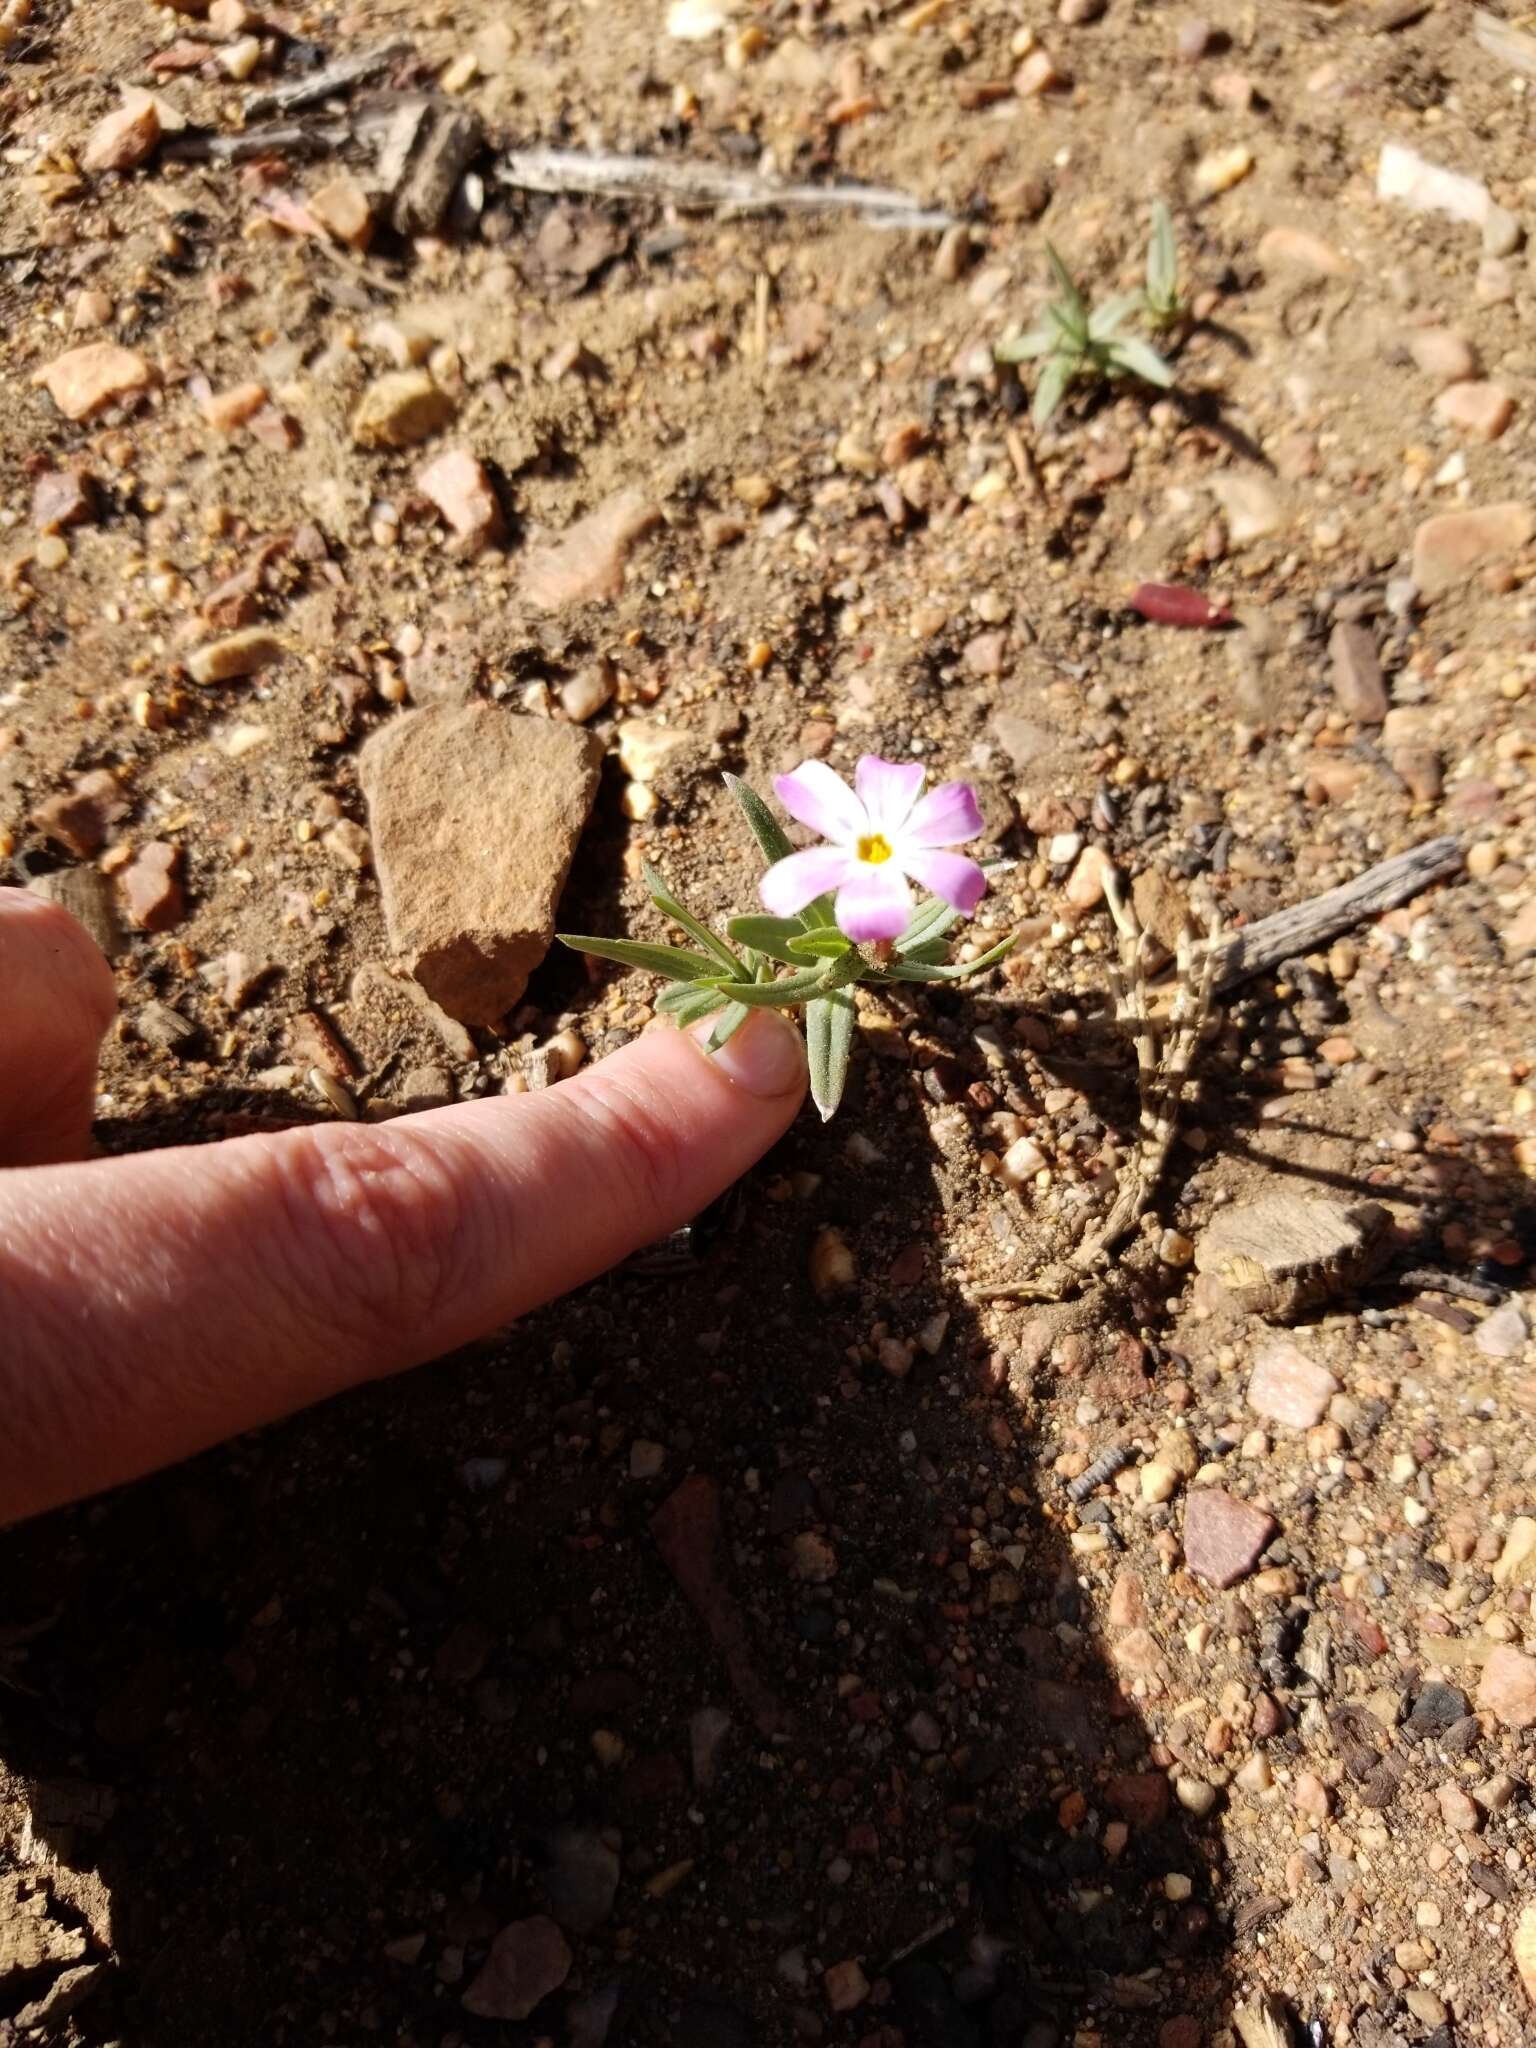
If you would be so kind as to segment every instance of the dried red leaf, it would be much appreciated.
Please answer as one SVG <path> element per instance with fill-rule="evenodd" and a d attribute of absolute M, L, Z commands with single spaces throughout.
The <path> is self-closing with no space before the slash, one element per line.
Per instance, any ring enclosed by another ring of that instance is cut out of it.
<path fill-rule="evenodd" d="M 1132 594 L 1129 601 L 1131 608 L 1149 621 L 1180 628 L 1216 628 L 1231 624 L 1233 615 L 1229 607 L 1213 605 L 1202 592 L 1189 587 L 1143 582 Z"/>
<path fill-rule="evenodd" d="M 703 1620 L 739 1696 L 751 1710 L 759 1730 L 767 1736 L 779 1732 L 788 1724 L 784 1709 L 755 1668 L 749 1648 L 746 1622 L 725 1579 L 720 1487 L 711 1477 L 696 1472 L 685 1479 L 652 1516 L 651 1530 L 661 1556 L 691 1605 Z"/>

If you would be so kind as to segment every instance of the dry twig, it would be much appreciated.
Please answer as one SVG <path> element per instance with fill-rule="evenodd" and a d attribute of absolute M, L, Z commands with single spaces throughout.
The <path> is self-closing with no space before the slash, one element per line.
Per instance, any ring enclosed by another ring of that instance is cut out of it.
<path fill-rule="evenodd" d="M 1066 1259 L 1032 1276 L 973 1289 L 970 1298 L 976 1301 L 1029 1297 L 1058 1300 L 1076 1289 L 1134 1229 L 1153 1201 L 1169 1156 L 1200 1041 L 1211 1010 L 1220 926 L 1214 919 L 1204 941 L 1185 930 L 1177 940 L 1175 996 L 1165 1023 L 1155 1019 L 1149 999 L 1149 940 L 1113 873 L 1106 879 L 1106 897 L 1119 937 L 1118 958 L 1108 967 L 1117 1021 L 1130 1035 L 1137 1059 L 1140 1104 L 1137 1146 L 1120 1177 L 1107 1217 Z"/>
<path fill-rule="evenodd" d="M 909 194 L 890 188 L 843 183 L 824 185 L 781 183 L 752 172 L 719 165 L 611 153 L 533 148 L 506 152 L 497 163 L 501 182 L 526 191 L 627 199 L 659 200 L 687 209 L 729 213 L 850 211 L 879 229 L 940 230 L 953 223 L 949 213 L 924 207 Z"/>

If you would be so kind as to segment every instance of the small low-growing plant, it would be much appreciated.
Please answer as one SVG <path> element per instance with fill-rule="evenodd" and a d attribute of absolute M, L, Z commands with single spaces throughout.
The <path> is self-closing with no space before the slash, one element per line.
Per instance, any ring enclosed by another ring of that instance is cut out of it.
<path fill-rule="evenodd" d="M 1155 333 L 1166 333 L 1186 318 L 1187 308 L 1179 287 L 1177 244 L 1172 216 L 1165 202 L 1159 199 L 1152 206 L 1152 229 L 1147 251 L 1146 280 L 1142 295 L 1142 310 L 1147 323 Z"/>
<path fill-rule="evenodd" d="M 1031 412 L 1037 427 L 1048 423 L 1071 385 L 1078 380 L 1107 380 L 1130 375 L 1163 389 L 1171 387 L 1174 375 L 1166 361 L 1144 338 L 1121 331 L 1126 320 L 1146 309 L 1142 290 L 1120 294 L 1091 308 L 1054 246 L 1046 242 L 1046 254 L 1060 294 L 1047 305 L 1043 318 L 1024 334 L 998 344 L 996 358 L 1005 363 L 1041 360 Z"/>
<path fill-rule="evenodd" d="M 824 1120 L 835 1112 L 845 1087 L 855 1022 L 854 985 L 959 982 L 1000 962 L 1015 943 L 1011 936 L 966 964 L 949 964 L 946 936 L 959 918 L 974 912 L 987 886 L 987 869 L 954 849 L 982 829 L 979 808 L 971 785 L 952 781 L 923 795 L 924 767 L 866 756 L 859 761 L 853 789 L 825 763 L 810 760 L 774 781 L 775 793 L 793 817 L 820 833 L 826 843 L 796 851 L 764 800 L 739 776 L 724 778 L 769 866 L 758 885 L 766 913 L 728 918 L 724 937 L 693 916 L 649 863 L 642 871 L 654 907 L 688 936 L 690 947 L 562 933 L 562 942 L 582 952 L 665 977 L 655 1008 L 684 1027 L 714 1020 L 705 1044 L 717 1050 L 759 1006 L 803 1010 L 813 1099 Z M 909 885 L 913 881 L 932 894 L 917 902 Z"/>

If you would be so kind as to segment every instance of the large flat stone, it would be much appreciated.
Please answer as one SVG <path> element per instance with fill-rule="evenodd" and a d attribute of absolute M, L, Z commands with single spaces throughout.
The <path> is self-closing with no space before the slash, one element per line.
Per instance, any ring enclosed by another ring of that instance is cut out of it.
<path fill-rule="evenodd" d="M 489 703 L 462 705 L 432 705 L 395 719 L 367 743 L 358 763 L 390 942 L 423 989 L 449 1016 L 464 1024 L 495 1024 L 518 1001 L 553 938 L 555 909 L 597 788 L 602 744 L 580 728 L 511 714 Z"/>

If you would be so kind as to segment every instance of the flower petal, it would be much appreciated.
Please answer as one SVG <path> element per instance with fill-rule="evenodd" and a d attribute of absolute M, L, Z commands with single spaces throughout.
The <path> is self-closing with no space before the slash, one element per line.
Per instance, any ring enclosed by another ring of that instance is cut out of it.
<path fill-rule="evenodd" d="M 790 855 L 771 866 L 760 878 L 760 898 L 771 914 L 783 917 L 793 916 L 820 895 L 838 889 L 858 864 L 853 854 L 841 846 L 816 846 Z"/>
<path fill-rule="evenodd" d="M 982 830 L 982 818 L 973 787 L 964 782 L 951 782 L 937 786 L 915 806 L 901 834 L 906 847 L 929 848 L 958 844 L 975 836 Z"/>
<path fill-rule="evenodd" d="M 906 880 L 894 860 L 877 864 L 854 862 L 849 876 L 837 893 L 835 913 L 836 923 L 846 936 L 858 942 L 898 938 L 913 914 L 913 900 Z"/>
<path fill-rule="evenodd" d="M 823 762 L 809 759 L 792 772 L 774 778 L 775 794 L 793 818 L 837 844 L 850 845 L 869 829 L 865 808 L 846 782 Z"/>
<path fill-rule="evenodd" d="M 857 763 L 855 778 L 857 792 L 867 811 L 870 829 L 891 838 L 902 831 L 922 788 L 926 772 L 921 761 L 895 763 L 872 755 L 864 755 Z"/>
<path fill-rule="evenodd" d="M 906 850 L 902 856 L 902 864 L 914 880 L 966 916 L 974 912 L 987 888 L 987 877 L 980 866 L 966 856 L 940 850 Z"/>

